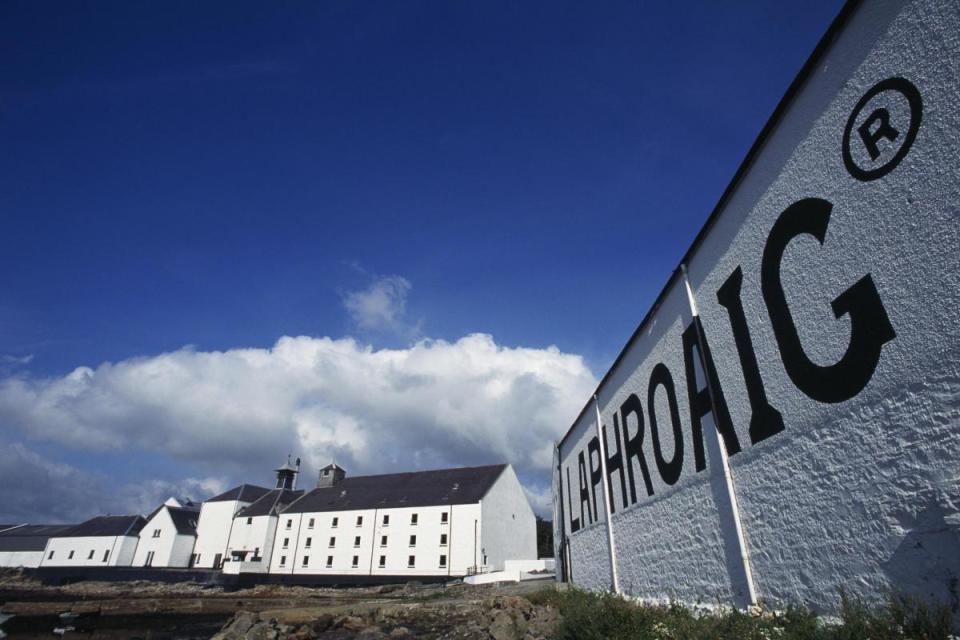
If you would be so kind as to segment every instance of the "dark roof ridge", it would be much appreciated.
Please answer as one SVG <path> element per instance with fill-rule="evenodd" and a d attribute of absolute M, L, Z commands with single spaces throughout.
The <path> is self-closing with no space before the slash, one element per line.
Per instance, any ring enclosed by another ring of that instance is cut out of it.
<path fill-rule="evenodd" d="M 336 485 L 312 489 L 285 507 L 280 513 L 300 513 L 381 508 L 398 508 L 478 503 L 508 467 L 509 463 L 469 467 L 458 467 L 372 475 L 347 477 Z"/>

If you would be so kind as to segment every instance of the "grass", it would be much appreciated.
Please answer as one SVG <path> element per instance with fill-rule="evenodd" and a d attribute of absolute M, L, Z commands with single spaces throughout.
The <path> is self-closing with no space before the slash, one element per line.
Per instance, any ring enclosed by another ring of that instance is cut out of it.
<path fill-rule="evenodd" d="M 779 612 L 757 610 L 750 613 L 731 608 L 693 609 L 677 603 L 659 606 L 638 604 L 610 593 L 593 593 L 575 589 L 563 590 L 547 589 L 529 596 L 533 604 L 552 605 L 561 612 L 562 621 L 554 637 L 560 640 L 889 640 L 908 638 L 912 640 L 946 640 L 950 639 L 952 616 L 946 605 L 932 605 L 906 596 L 891 596 L 884 605 L 870 606 L 841 592 L 839 621 L 827 623 L 806 607 L 791 607 Z"/>

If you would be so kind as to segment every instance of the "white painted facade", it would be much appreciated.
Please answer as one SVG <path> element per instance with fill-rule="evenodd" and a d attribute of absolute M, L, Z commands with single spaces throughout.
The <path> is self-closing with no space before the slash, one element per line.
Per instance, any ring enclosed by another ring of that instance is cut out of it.
<path fill-rule="evenodd" d="M 558 447 L 554 485 L 557 532 L 555 541 L 576 585 L 599 589 L 613 588 L 609 523 L 620 590 L 639 598 L 716 599 L 744 606 L 759 598 L 774 606 L 801 601 L 822 610 L 836 610 L 838 588 L 875 600 L 891 590 L 948 603 L 955 602 L 960 566 L 960 453 L 960 232 L 956 204 L 960 199 L 960 7 L 955 0 L 868 1 L 851 4 L 757 145 L 699 238 L 596 392 L 603 433 L 608 440 L 606 478 L 602 470 L 595 405 L 591 400 Z M 888 121 L 897 133 L 878 137 L 878 123 Z M 704 371 L 705 341 L 716 372 Z M 865 176 L 855 167 L 872 167 L 880 173 Z"/>
<path fill-rule="evenodd" d="M 138 545 L 132 562 L 133 566 L 172 567 L 188 567 L 194 548 L 196 536 L 187 534 L 179 533 L 168 509 L 164 506 L 157 510 L 140 532 Z M 198 518 L 199 513 L 193 517 Z"/>
<path fill-rule="evenodd" d="M 537 554 L 535 517 L 512 468 L 508 464 L 480 501 L 466 504 L 429 505 L 412 507 L 361 509 L 280 514 L 269 573 L 292 575 L 447 576 L 463 576 L 469 573 L 501 568 L 507 559 L 535 559 Z"/>
<path fill-rule="evenodd" d="M 44 556 L 43 550 L 37 551 L 0 551 L 0 567 L 8 567 L 15 568 L 19 567 L 32 568 L 39 567 Z"/>
<path fill-rule="evenodd" d="M 79 567 L 131 566 L 139 540 L 137 535 L 115 536 L 52 537 L 48 541 L 40 566 Z"/>
<path fill-rule="evenodd" d="M 196 543 L 193 550 L 194 558 L 193 566 L 207 568 L 218 568 L 225 558 L 235 514 L 250 502 L 228 501 L 203 502 L 198 522 Z"/>
<path fill-rule="evenodd" d="M 432 575 L 462 576 L 476 563 L 482 563 L 480 504 L 470 504 L 387 509 L 350 510 L 331 512 L 281 514 L 270 571 L 279 574 L 427 576 Z M 363 519 L 361 525 L 357 525 L 357 518 Z"/>
<path fill-rule="evenodd" d="M 482 563 L 494 571 L 503 570 L 505 562 L 511 560 L 536 560 L 538 555 L 536 537 L 536 519 L 512 466 L 507 466 L 481 501 L 481 552 L 484 559 Z"/>
<path fill-rule="evenodd" d="M 230 532 L 223 568 L 225 573 L 266 573 L 269 569 L 277 525 L 277 515 L 263 515 L 250 517 L 236 516 Z"/>

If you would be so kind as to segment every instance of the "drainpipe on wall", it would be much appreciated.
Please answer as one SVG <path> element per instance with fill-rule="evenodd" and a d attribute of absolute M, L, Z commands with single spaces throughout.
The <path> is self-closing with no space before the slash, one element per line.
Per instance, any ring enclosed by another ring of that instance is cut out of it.
<path fill-rule="evenodd" d="M 368 575 L 372 576 L 373 565 L 372 561 L 373 559 L 375 546 L 377 535 L 377 526 L 378 518 L 377 520 L 378 508 L 375 508 L 374 511 L 372 523 L 371 540 L 371 546 Z"/>
<path fill-rule="evenodd" d="M 718 441 L 722 468 L 724 474 L 728 497 L 731 504 L 737 541 L 751 605 L 757 604 L 757 596 L 749 557 L 749 553 L 745 540 L 739 507 L 725 442 L 716 428 L 712 432 Z M 705 342 L 699 322 L 698 308 L 689 281 L 685 263 L 680 266 L 694 323 L 700 366 L 708 392 L 714 423 L 718 414 L 716 409 L 715 394 L 708 373 L 706 359 Z"/>
<path fill-rule="evenodd" d="M 604 503 L 606 511 L 605 516 L 607 532 L 610 564 L 612 580 L 612 586 L 615 593 L 619 595 L 620 591 L 612 519 L 612 511 L 609 490 L 607 468 L 606 462 L 607 458 L 605 439 L 603 432 L 601 414 L 597 396 L 595 393 L 594 397 L 597 425 L 597 430 L 600 448 L 601 469 L 603 476 L 602 483 Z"/>

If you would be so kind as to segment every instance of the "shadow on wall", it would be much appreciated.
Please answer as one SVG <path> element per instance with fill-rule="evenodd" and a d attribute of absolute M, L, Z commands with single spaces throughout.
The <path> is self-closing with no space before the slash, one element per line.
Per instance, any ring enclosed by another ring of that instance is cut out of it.
<path fill-rule="evenodd" d="M 930 601 L 937 601 L 947 604 L 955 615 L 960 611 L 960 514 L 946 508 L 932 495 L 922 510 L 917 514 L 905 513 L 900 516 L 900 526 L 908 532 L 890 558 L 882 567 L 895 591 L 915 596 Z"/>
<path fill-rule="evenodd" d="M 745 608 L 751 606 L 747 576 L 738 539 L 733 505 L 730 498 L 722 466 L 720 446 L 720 436 L 713 421 L 713 412 L 703 418 L 702 426 L 710 476 L 711 493 L 717 507 L 719 519 L 719 526 L 723 542 L 724 558 L 725 564 L 730 581 L 730 589 L 734 599 L 734 605 L 740 608 Z M 697 360 L 696 373 L 699 385 L 703 382 L 702 373 Z"/>

